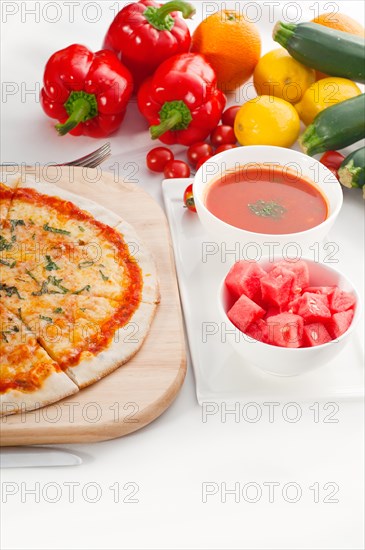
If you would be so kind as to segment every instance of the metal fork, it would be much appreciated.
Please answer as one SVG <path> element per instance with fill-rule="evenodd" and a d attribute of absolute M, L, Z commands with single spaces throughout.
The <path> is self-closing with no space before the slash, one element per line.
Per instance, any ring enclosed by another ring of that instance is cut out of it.
<path fill-rule="evenodd" d="M 109 141 L 102 146 L 96 150 L 91 153 L 73 161 L 63 163 L 57 166 L 78 166 L 83 167 L 94 168 L 98 166 L 108 158 L 111 154 L 111 147 Z"/>
<path fill-rule="evenodd" d="M 91 168 L 95 168 L 107 159 L 111 154 L 111 146 L 109 142 L 108 142 L 96 150 L 91 153 L 73 161 L 68 162 L 59 164 L 55 164 L 55 166 L 75 166 Z M 14 163 L 2 163 L 0 166 L 14 166 Z"/>

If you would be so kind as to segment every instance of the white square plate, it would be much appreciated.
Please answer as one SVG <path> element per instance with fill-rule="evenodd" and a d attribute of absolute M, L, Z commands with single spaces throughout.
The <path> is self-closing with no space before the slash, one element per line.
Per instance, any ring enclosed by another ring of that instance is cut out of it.
<path fill-rule="evenodd" d="M 230 336 L 226 334 L 217 310 L 217 293 L 219 284 L 231 265 L 238 260 L 242 250 L 230 253 L 224 249 L 224 243 L 213 243 L 213 239 L 205 233 L 197 215 L 184 208 L 182 198 L 185 189 L 192 179 L 169 179 L 163 182 L 163 194 L 172 236 L 181 297 L 196 382 L 196 390 L 199 403 L 210 401 L 245 402 L 285 400 L 307 402 L 362 398 L 364 394 L 364 362 L 363 341 L 364 330 L 363 315 L 357 330 L 348 346 L 332 362 L 306 374 L 292 377 L 280 377 L 267 374 L 249 364 L 244 364 L 228 342 Z M 347 275 L 357 288 L 363 300 L 364 273 L 364 216 L 361 192 L 345 190 L 345 199 L 343 208 L 327 243 L 315 245 L 310 253 L 321 261 L 331 262 Z"/>

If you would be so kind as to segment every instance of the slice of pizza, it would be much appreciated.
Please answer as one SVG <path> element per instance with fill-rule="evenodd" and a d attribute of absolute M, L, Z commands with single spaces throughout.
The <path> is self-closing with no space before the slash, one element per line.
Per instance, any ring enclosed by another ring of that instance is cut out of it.
<path fill-rule="evenodd" d="M 28 294 L 36 296 L 45 294 L 68 293 L 102 296 L 120 301 L 125 299 L 126 292 L 129 296 L 133 287 L 136 299 L 142 290 L 142 272 L 134 255 L 135 250 L 140 251 L 140 243 L 129 241 L 128 246 L 121 233 L 99 222 L 96 226 L 87 218 L 87 223 L 76 220 L 76 230 L 73 225 L 74 220 L 69 218 L 72 214 L 72 209 L 66 203 L 67 216 L 62 215 L 55 221 L 53 207 L 48 205 L 48 197 L 39 195 L 38 201 L 45 200 L 40 210 L 34 209 L 27 199 L 25 202 L 20 198 L 21 193 L 18 188 L 17 197 L 13 201 L 10 209 L 6 227 L 3 232 L 4 236 L 11 244 L 11 248 L 4 251 L 2 260 L 11 265 L 14 286 Z M 148 284 L 158 286 L 156 276 L 151 276 L 152 270 L 146 277 Z M 46 218 L 53 221 L 44 222 Z"/>
<path fill-rule="evenodd" d="M 36 337 L 48 354 L 52 357 L 80 388 L 91 384 L 117 368 L 130 359 L 142 345 L 150 327 L 156 306 L 134 301 L 118 302 L 102 297 L 74 295 L 42 295 L 33 300 L 13 300 L 9 305 Z"/>
<path fill-rule="evenodd" d="M 60 400 L 77 392 L 78 388 L 62 370 L 58 365 L 39 344 L 35 336 L 17 316 L 0 304 L 0 355 L 1 359 L 0 368 L 0 415 L 6 415 L 18 412 L 31 410 Z"/>
<path fill-rule="evenodd" d="M 43 234 L 61 235 L 65 243 L 92 242 L 95 236 L 99 233 L 112 228 L 97 220 L 89 213 L 81 209 L 76 205 L 70 201 L 64 200 L 56 196 L 52 196 L 39 193 L 34 188 L 17 187 L 8 215 L 9 219 L 13 219 L 15 224 L 17 219 L 21 228 L 18 235 L 23 242 L 35 225 L 43 229 Z"/>

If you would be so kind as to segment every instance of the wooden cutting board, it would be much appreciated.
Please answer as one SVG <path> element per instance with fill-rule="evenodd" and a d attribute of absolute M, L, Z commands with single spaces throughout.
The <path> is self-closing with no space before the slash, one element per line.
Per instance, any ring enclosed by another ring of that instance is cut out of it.
<path fill-rule="evenodd" d="M 99 169 L 92 169 L 63 167 L 51 168 L 39 167 L 41 177 L 61 187 L 94 201 L 118 214 L 134 226 L 155 257 L 160 282 L 161 300 L 149 334 L 140 351 L 126 364 L 102 380 L 55 404 L 27 413 L 7 416 L 0 419 L 0 446 L 39 444 L 89 442 L 111 439 L 136 431 L 151 422 L 167 409 L 174 399 L 182 384 L 186 373 L 185 345 L 180 305 L 170 235 L 165 215 L 157 203 L 145 192 L 135 185 L 118 179 L 112 174 L 104 173 Z"/>

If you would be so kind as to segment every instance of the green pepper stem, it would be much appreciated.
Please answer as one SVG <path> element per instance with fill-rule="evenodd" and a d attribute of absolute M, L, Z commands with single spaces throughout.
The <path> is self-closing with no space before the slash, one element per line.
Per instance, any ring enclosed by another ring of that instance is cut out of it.
<path fill-rule="evenodd" d="M 97 116 L 98 112 L 97 100 L 95 94 L 90 94 L 83 91 L 72 91 L 64 105 L 65 109 L 69 116 L 69 117 L 65 123 L 60 123 L 55 126 L 56 129 L 61 136 L 66 134 L 75 128 L 79 124 Z"/>
<path fill-rule="evenodd" d="M 279 43 L 282 47 L 287 48 L 288 42 L 295 32 L 296 26 L 295 24 L 289 24 L 278 21 L 275 25 L 273 32 L 273 40 Z"/>
<path fill-rule="evenodd" d="M 57 131 L 61 136 L 65 135 L 73 129 L 89 115 L 91 108 L 90 104 L 87 100 L 80 98 L 73 103 L 73 111 L 65 123 L 61 124 L 61 123 L 57 124 L 55 127 Z"/>
<path fill-rule="evenodd" d="M 196 13 L 196 9 L 190 4 L 182 0 L 172 0 L 164 4 L 159 8 L 158 8 L 156 13 L 158 18 L 163 20 L 172 12 L 176 11 L 181 13 L 184 19 L 190 18 Z"/>
<path fill-rule="evenodd" d="M 165 133 L 170 130 L 171 130 L 182 122 L 183 116 L 181 112 L 177 110 L 171 111 L 169 117 L 162 121 L 161 121 L 159 125 L 155 125 L 150 127 L 150 132 L 152 139 L 157 139 Z"/>
<path fill-rule="evenodd" d="M 173 27 L 175 22 L 173 17 L 169 14 L 176 11 L 181 12 L 184 19 L 191 18 L 196 13 L 196 9 L 190 4 L 182 0 L 172 0 L 158 8 L 151 6 L 147 7 L 143 14 L 151 25 L 158 30 L 165 30 L 170 31 Z"/>

